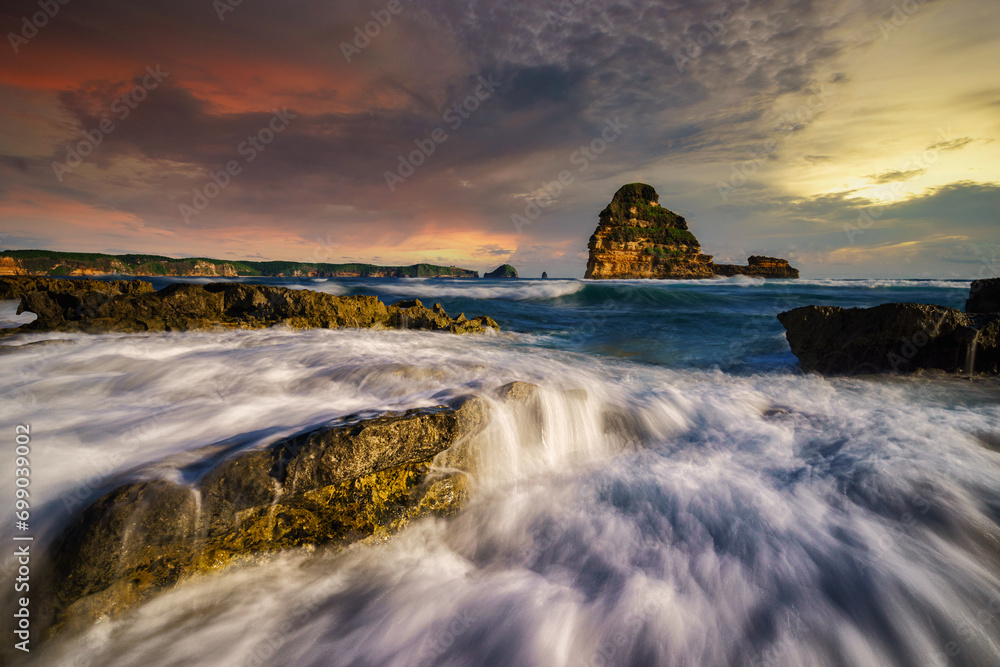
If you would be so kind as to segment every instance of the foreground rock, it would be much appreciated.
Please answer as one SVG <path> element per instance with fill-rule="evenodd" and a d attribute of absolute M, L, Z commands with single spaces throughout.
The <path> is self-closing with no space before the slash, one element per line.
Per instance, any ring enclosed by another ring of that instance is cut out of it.
<path fill-rule="evenodd" d="M 599 225 L 588 245 L 590 252 L 585 279 L 699 279 L 723 276 L 745 275 L 764 278 L 799 278 L 799 272 L 782 259 L 756 256 L 749 258 L 747 266 L 714 264 L 712 256 L 701 254 L 701 245 L 689 230 L 685 219 L 659 205 L 659 197 L 654 188 L 641 182 L 623 186 L 615 195 L 611 203 L 601 212 Z"/>
<path fill-rule="evenodd" d="M 352 418 L 277 443 L 267 449 L 240 453 L 216 466 L 194 488 L 164 480 L 142 481 L 123 485 L 86 508 L 53 544 L 50 583 L 39 618 L 50 632 L 85 627 L 102 616 L 114 614 L 187 577 L 220 568 L 234 561 L 282 549 L 312 545 L 343 545 L 369 537 L 387 535 L 416 518 L 430 514 L 451 515 L 461 508 L 469 494 L 464 472 L 431 473 L 434 456 L 473 437 L 486 426 L 488 405 L 480 399 L 466 398 L 452 406 L 413 410 L 368 419 Z"/>
<path fill-rule="evenodd" d="M 151 283 L 139 280 L 115 280 L 109 281 L 61 279 L 41 277 L 24 276 L 12 277 L 8 276 L 0 279 L 0 300 L 19 300 L 28 294 L 37 292 L 72 293 L 95 291 L 114 296 L 133 294 L 154 293 L 155 291 Z"/>
<path fill-rule="evenodd" d="M 881 305 L 868 309 L 808 306 L 781 313 L 778 318 L 786 330 L 786 337 L 803 370 L 831 374 L 856 374 L 886 372 L 908 372 L 918 369 L 938 369 L 951 372 L 997 373 L 1000 366 L 1000 313 L 972 314 L 941 306 L 905 303 Z"/>
<path fill-rule="evenodd" d="M 150 283 L 141 280 L 119 281 L 69 280 L 23 277 L 0 278 L 0 299 L 21 298 L 18 313 L 31 312 L 38 316 L 34 322 L 6 332 L 29 331 L 75 331 L 92 333 L 185 331 L 221 328 L 259 328 L 281 325 L 303 328 L 377 327 L 475 333 L 499 326 L 490 318 L 483 315 L 470 320 L 463 314 L 451 319 L 439 303 L 428 309 L 418 300 L 403 301 L 389 307 L 374 296 L 338 296 L 307 290 L 293 290 L 281 287 L 227 283 L 197 284 L 172 284 L 156 292 Z"/>

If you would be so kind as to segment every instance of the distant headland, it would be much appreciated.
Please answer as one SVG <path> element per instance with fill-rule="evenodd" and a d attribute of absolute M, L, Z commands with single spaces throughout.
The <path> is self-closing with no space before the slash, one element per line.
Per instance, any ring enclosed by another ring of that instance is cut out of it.
<path fill-rule="evenodd" d="M 134 276 L 195 277 L 421 277 L 479 278 L 478 271 L 449 266 L 449 267 L 421 263 L 408 266 L 382 266 L 360 263 L 339 264 L 284 261 L 236 261 L 205 258 L 173 258 L 159 255 L 133 254 L 116 255 L 95 253 L 76 253 L 41 250 L 9 250 L 0 252 L 0 275 L 71 276 L 130 275 Z"/>
<path fill-rule="evenodd" d="M 588 245 L 590 252 L 585 278 L 592 279 L 693 279 L 740 275 L 765 278 L 799 278 L 799 272 L 783 259 L 759 256 L 749 257 L 747 266 L 714 263 L 712 256 L 701 254 L 701 245 L 690 231 L 684 218 L 659 205 L 659 197 L 654 187 L 641 183 L 631 183 L 620 188 L 609 205 L 600 213 L 599 224 Z"/>

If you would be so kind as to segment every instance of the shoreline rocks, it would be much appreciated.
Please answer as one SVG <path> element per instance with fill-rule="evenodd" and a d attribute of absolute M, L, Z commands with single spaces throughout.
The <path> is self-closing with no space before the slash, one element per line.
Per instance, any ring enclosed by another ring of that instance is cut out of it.
<path fill-rule="evenodd" d="M 21 299 L 17 313 L 30 312 L 38 315 L 35 321 L 14 329 L 2 330 L 5 335 L 27 331 L 55 331 L 97 333 L 117 332 L 126 333 L 203 330 L 210 329 L 252 329 L 283 325 L 299 328 L 385 328 L 480 333 L 489 328 L 499 329 L 497 323 L 486 315 L 468 320 L 463 314 L 451 319 L 439 303 L 428 309 L 418 300 L 404 301 L 388 306 L 373 296 L 336 296 L 315 291 L 239 283 L 171 284 L 156 292 L 150 283 L 139 280 L 105 281 L 17 277 L 0 279 L 0 299 Z"/>
<path fill-rule="evenodd" d="M 705 279 L 721 276 L 744 275 L 763 278 L 799 278 L 799 272 L 783 259 L 759 256 L 750 257 L 746 266 L 714 263 L 712 256 L 701 253 L 701 246 L 683 217 L 661 206 L 656 189 L 644 183 L 631 183 L 620 188 L 609 205 L 601 212 L 599 225 L 588 243 L 589 255 L 585 279 Z"/>
<path fill-rule="evenodd" d="M 805 306 L 779 314 L 778 318 L 784 327 L 789 345 L 804 371 L 832 375 L 848 375 L 889 372 L 902 373 L 922 369 L 934 369 L 958 373 L 1000 373 L 1000 312 L 984 312 L 982 308 L 996 307 L 997 285 L 1000 280 L 974 282 L 969 302 L 972 308 L 967 312 L 941 306 L 910 303 L 893 303 L 867 308 L 845 308 L 822 306 Z"/>
<path fill-rule="evenodd" d="M 469 496 L 469 483 L 465 471 L 433 471 L 431 465 L 437 455 L 476 436 L 488 422 L 488 403 L 468 396 L 452 404 L 369 417 L 346 417 L 328 426 L 311 429 L 262 449 L 241 452 L 220 462 L 192 487 L 161 479 L 125 483 L 86 507 L 51 545 L 48 582 L 37 614 L 48 635 L 86 627 L 104 615 L 114 615 L 189 577 L 291 547 L 324 546 L 342 547 L 359 540 L 388 536 L 414 520 L 425 515 L 451 516 L 459 511 Z"/>

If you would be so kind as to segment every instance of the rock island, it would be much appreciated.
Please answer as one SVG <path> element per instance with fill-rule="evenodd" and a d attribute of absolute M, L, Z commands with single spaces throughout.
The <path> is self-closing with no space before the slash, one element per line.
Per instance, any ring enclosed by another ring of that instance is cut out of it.
<path fill-rule="evenodd" d="M 661 206 L 656 190 L 647 184 L 633 183 L 620 188 L 609 205 L 600 214 L 600 222 L 588 245 L 590 252 L 585 278 L 592 279 L 696 279 L 740 275 L 764 278 L 798 278 L 800 272 L 783 259 L 759 256 L 750 257 L 746 266 L 714 263 L 712 256 L 701 253 L 700 243 L 688 227 L 683 217 Z"/>

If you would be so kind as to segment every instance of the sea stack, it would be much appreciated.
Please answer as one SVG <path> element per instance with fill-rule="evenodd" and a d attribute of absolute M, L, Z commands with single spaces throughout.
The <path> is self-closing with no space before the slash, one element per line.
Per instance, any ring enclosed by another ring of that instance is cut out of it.
<path fill-rule="evenodd" d="M 710 255 L 702 254 L 700 244 L 683 217 L 661 206 L 658 194 L 652 186 L 633 182 L 620 188 L 608 206 L 600 213 L 599 224 L 588 245 L 590 252 L 585 278 L 592 279 L 685 279 L 740 275 L 767 278 L 798 278 L 800 273 L 783 259 L 757 256 L 749 258 L 747 266 L 714 264 Z"/>

